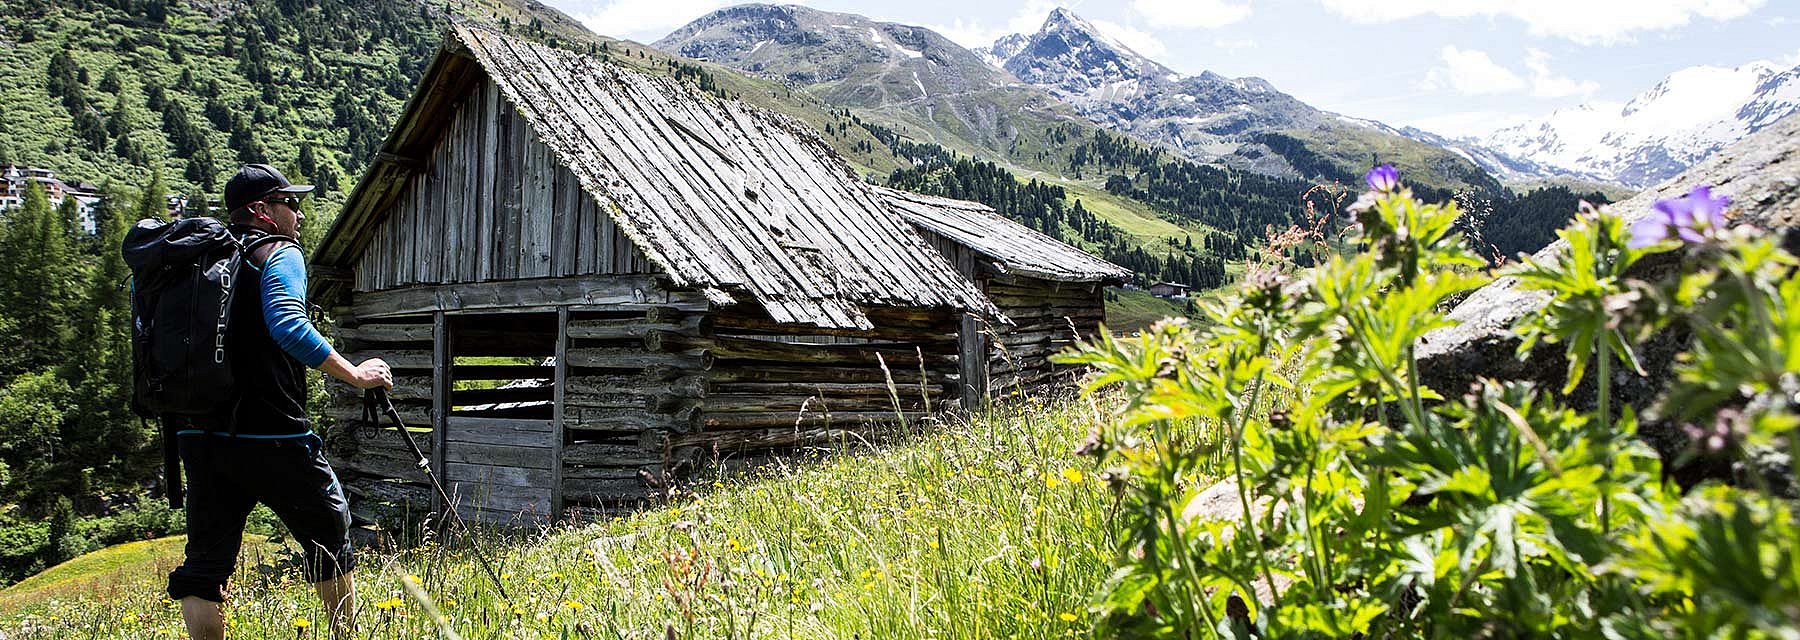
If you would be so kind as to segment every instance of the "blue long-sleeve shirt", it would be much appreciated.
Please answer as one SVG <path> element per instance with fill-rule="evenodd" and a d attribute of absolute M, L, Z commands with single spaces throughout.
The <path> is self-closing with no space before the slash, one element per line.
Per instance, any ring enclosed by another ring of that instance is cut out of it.
<path fill-rule="evenodd" d="M 262 270 L 260 281 L 262 315 L 271 336 L 284 352 L 309 367 L 316 368 L 323 364 L 334 351 L 309 320 L 304 295 L 307 287 L 303 253 L 296 244 L 283 244 L 270 255 Z"/>

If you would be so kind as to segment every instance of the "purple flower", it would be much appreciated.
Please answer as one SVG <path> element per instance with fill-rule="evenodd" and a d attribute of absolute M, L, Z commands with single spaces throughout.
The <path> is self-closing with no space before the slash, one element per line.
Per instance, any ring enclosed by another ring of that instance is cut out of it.
<path fill-rule="evenodd" d="M 1365 176 L 1365 181 L 1371 189 L 1381 192 L 1389 192 L 1397 188 L 1399 183 L 1397 170 L 1390 164 L 1384 164 L 1370 170 Z"/>
<path fill-rule="evenodd" d="M 1659 200 L 1654 205 L 1654 210 L 1649 216 L 1633 225 L 1629 247 L 1642 248 L 1658 244 L 1674 237 L 1685 243 L 1702 242 L 1711 236 L 1711 232 L 1723 224 L 1723 214 L 1730 202 L 1725 196 L 1713 197 L 1709 185 L 1698 185 L 1687 196 Z"/>

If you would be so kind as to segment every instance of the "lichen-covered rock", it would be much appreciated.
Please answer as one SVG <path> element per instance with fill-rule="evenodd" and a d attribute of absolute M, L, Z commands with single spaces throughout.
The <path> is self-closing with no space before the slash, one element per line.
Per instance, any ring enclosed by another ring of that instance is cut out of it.
<path fill-rule="evenodd" d="M 1532 381 L 1557 390 L 1564 383 L 1567 364 L 1561 353 L 1562 345 L 1544 345 L 1522 359 L 1516 354 L 1521 340 L 1512 327 L 1524 315 L 1546 304 L 1548 296 L 1541 292 L 1520 290 L 1509 277 L 1485 287 L 1461 302 L 1448 316 L 1458 325 L 1425 335 L 1416 349 L 1422 381 L 1445 394 L 1459 393 L 1479 378 Z M 1714 185 L 1713 193 L 1732 198 L 1732 224 L 1750 224 L 1782 234 L 1787 248 L 1800 254 L 1800 115 L 1794 115 L 1717 153 L 1674 178 L 1611 207 L 1631 224 L 1649 215 L 1656 200 L 1682 196 L 1698 184 Z M 1642 410 L 1649 408 L 1666 383 L 1676 353 L 1686 348 L 1686 337 L 1673 331 L 1657 335 L 1638 351 L 1649 374 L 1643 377 L 1616 367 L 1613 383 L 1615 401 Z M 1686 447 L 1685 436 L 1672 426 L 1650 422 L 1642 432 L 1645 440 L 1671 461 Z M 1636 277 L 1652 279 L 1683 267 L 1671 253 L 1648 258 L 1636 265 Z M 1594 394 L 1591 374 L 1571 399 L 1579 406 L 1591 406 Z M 1537 252 L 1542 260 L 1567 249 L 1561 240 Z M 1686 477 L 1677 477 L 1685 484 L 1697 478 L 1719 475 L 1696 468 Z"/>

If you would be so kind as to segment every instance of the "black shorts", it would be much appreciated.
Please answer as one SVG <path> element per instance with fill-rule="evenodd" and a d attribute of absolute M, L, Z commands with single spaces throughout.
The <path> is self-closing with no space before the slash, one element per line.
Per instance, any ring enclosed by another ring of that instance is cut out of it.
<path fill-rule="evenodd" d="M 322 442 L 316 435 L 271 439 L 240 438 L 208 434 L 180 435 L 179 449 L 187 479 L 187 539 L 185 563 L 170 573 L 168 593 L 174 600 L 192 596 L 223 603 L 223 587 L 236 566 L 247 516 L 258 501 L 270 507 L 303 549 L 303 573 L 307 582 L 323 582 L 350 572 L 356 566 L 349 538 L 351 519 L 343 489 L 322 453 Z"/>

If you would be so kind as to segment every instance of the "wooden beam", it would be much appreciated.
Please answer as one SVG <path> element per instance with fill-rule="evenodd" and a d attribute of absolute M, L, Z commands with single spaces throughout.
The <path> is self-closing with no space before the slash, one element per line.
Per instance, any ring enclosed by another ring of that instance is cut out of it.
<path fill-rule="evenodd" d="M 573 278 L 514 280 L 411 287 L 358 294 L 352 304 L 352 312 L 362 319 L 442 311 L 462 311 L 581 304 L 595 305 L 661 303 L 675 301 L 654 276 L 590 276 Z"/>
<path fill-rule="evenodd" d="M 453 382 L 451 376 L 453 359 L 448 321 L 444 313 L 438 312 L 433 314 L 432 333 L 433 340 L 432 395 L 432 471 L 435 477 L 442 478 L 447 447 L 447 424 L 450 408 L 450 399 Z M 442 504 L 442 499 L 434 493 L 433 500 L 434 511 L 439 511 L 450 506 Z"/>
<path fill-rule="evenodd" d="M 974 314 L 965 314 L 962 319 L 959 337 L 959 371 L 961 379 L 960 390 L 961 407 L 972 414 L 984 408 L 988 395 L 987 340 L 982 321 Z"/>
<path fill-rule="evenodd" d="M 568 364 L 567 356 L 570 333 L 569 309 L 562 307 L 558 309 L 553 388 L 553 409 L 551 451 L 552 474 L 551 497 L 552 520 L 560 517 L 564 504 L 563 493 L 565 425 L 567 396 Z"/>

